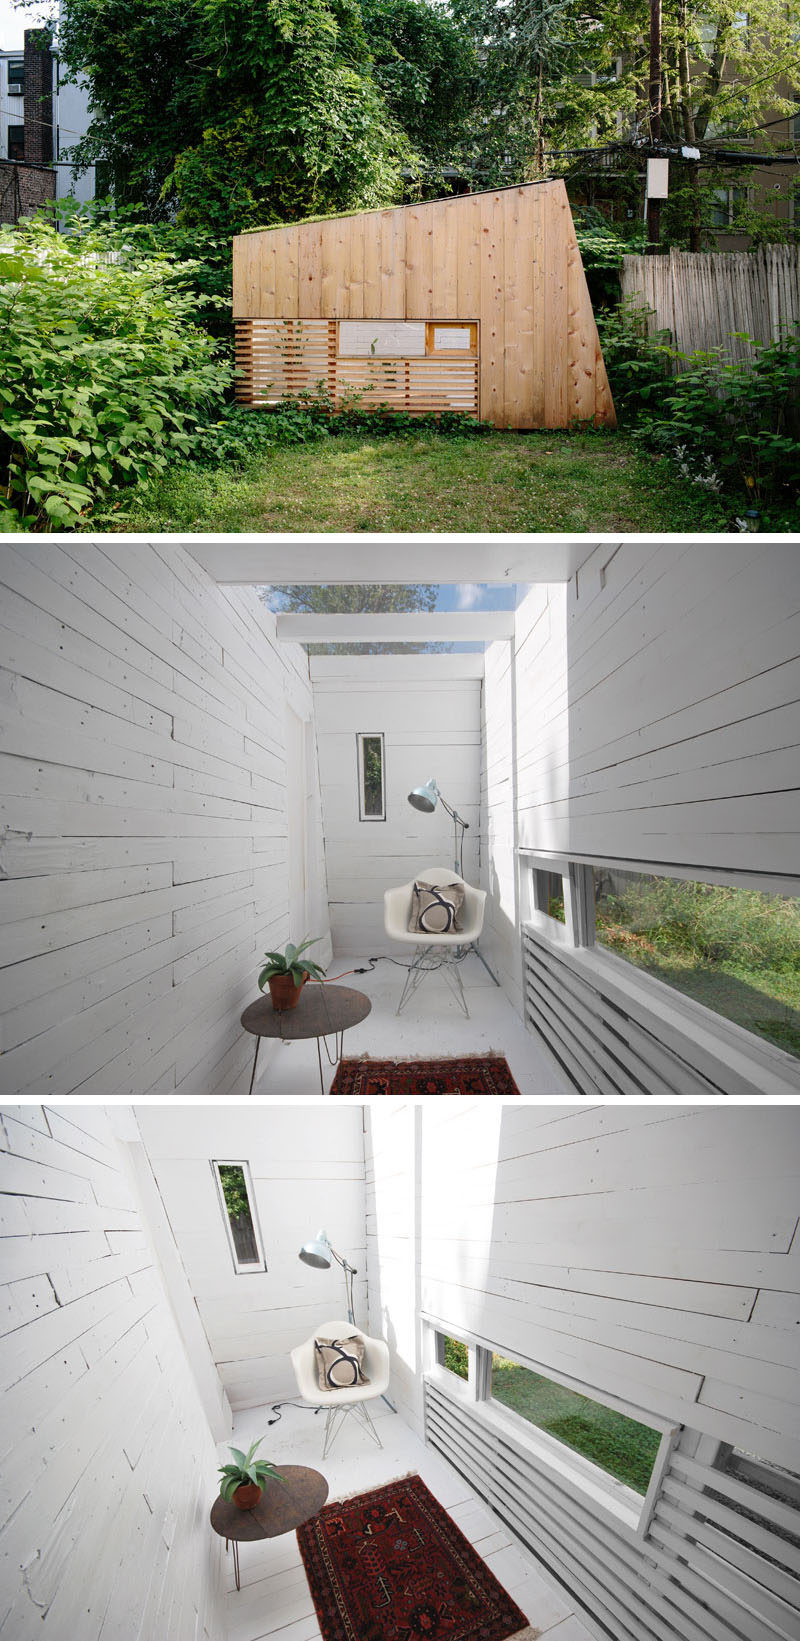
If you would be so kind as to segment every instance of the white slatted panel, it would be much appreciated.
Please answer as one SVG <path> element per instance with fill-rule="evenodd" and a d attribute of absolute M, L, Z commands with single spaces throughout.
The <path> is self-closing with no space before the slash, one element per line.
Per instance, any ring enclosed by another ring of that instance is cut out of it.
<path fill-rule="evenodd" d="M 706 1042 L 688 1017 L 683 1025 L 665 1019 L 667 1004 L 645 1001 L 621 984 L 613 969 L 605 970 L 602 961 L 588 963 L 580 954 L 552 944 L 527 925 L 523 929 L 525 1020 L 550 1050 L 579 1093 L 592 1095 L 625 1094 L 638 1099 L 653 1096 L 739 1095 L 757 1097 L 769 1092 L 788 1094 L 800 1089 L 800 1069 L 787 1057 L 758 1042 L 759 1060 L 750 1070 L 743 1054 L 727 1059 Z"/>
<path fill-rule="evenodd" d="M 35 1106 L 6 1109 L 0 1128 L 0 1181 L 2 1212 L 2 1346 L 3 1476 L 0 1540 L 2 1634 L 16 1640 L 132 1641 L 133 1637 L 178 1641 L 217 1641 L 226 1632 L 219 1594 L 222 1548 L 207 1528 L 207 1511 L 216 1491 L 216 1451 L 116 1142 L 103 1109 L 72 1106 L 60 1112 Z"/>
<path fill-rule="evenodd" d="M 565 1586 L 573 1598 L 614 1641 L 795 1641 L 800 1621 L 800 1588 L 797 1549 L 774 1530 L 755 1530 L 745 1516 L 721 1509 L 698 1486 L 676 1514 L 667 1503 L 686 1464 L 678 1451 L 663 1485 L 654 1523 L 644 1542 L 617 1527 L 612 1517 L 592 1506 L 577 1484 L 522 1456 L 512 1440 L 487 1429 L 471 1408 L 448 1394 L 442 1385 L 425 1382 L 426 1438 L 470 1483 L 503 1522 Z M 733 1537 L 706 1531 L 696 1512 L 709 1521 L 725 1519 L 730 1532 L 752 1542 L 744 1554 Z M 705 1485 L 720 1486 L 718 1472 L 694 1465 Z"/>

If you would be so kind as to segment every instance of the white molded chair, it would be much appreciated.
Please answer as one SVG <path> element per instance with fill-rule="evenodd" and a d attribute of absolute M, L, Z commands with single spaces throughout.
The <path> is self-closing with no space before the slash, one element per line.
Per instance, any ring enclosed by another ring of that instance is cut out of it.
<path fill-rule="evenodd" d="M 315 1333 L 290 1353 L 299 1393 L 304 1401 L 327 1410 L 323 1454 L 325 1458 L 348 1413 L 357 1415 L 369 1435 L 382 1448 L 381 1442 L 366 1405 L 368 1401 L 383 1396 L 388 1388 L 390 1367 L 389 1348 L 383 1339 L 369 1336 L 348 1321 L 335 1320 L 320 1324 Z M 371 1383 L 359 1386 L 323 1391 L 319 1387 L 314 1339 L 345 1339 L 354 1335 L 363 1339 L 365 1347 L 364 1371 Z"/>
<path fill-rule="evenodd" d="M 438 867 L 422 868 L 409 883 L 387 890 L 384 895 L 384 929 L 389 938 L 413 946 L 415 950 L 396 1012 L 399 1015 L 426 975 L 441 969 L 465 1015 L 470 1018 L 460 974 L 460 962 L 465 950 L 477 942 L 483 927 L 486 892 L 469 885 L 454 869 Z M 412 906 L 414 882 L 424 882 L 436 887 L 451 883 L 460 883 L 464 889 L 464 902 L 461 914 L 462 929 L 457 933 L 428 935 L 408 929 Z"/>

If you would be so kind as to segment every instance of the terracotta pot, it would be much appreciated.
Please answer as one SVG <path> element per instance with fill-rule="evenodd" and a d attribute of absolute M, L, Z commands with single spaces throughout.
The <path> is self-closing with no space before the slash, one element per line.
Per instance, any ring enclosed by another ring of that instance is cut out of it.
<path fill-rule="evenodd" d="M 304 976 L 300 985 L 295 984 L 290 974 L 272 976 L 268 982 L 273 1007 L 278 1011 L 286 1011 L 295 1008 L 298 1004 L 307 976 Z"/>
<path fill-rule="evenodd" d="M 249 1510 L 255 1507 L 261 1498 L 262 1488 L 256 1484 L 246 1483 L 239 1486 L 233 1494 L 233 1501 L 241 1510 Z"/>

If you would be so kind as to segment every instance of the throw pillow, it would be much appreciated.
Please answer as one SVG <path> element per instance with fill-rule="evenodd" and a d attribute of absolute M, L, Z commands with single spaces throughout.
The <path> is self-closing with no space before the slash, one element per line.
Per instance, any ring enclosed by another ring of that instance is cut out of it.
<path fill-rule="evenodd" d="M 314 1339 L 319 1389 L 324 1390 L 336 1390 L 350 1388 L 371 1383 L 363 1370 L 365 1347 L 363 1339 L 358 1334 L 341 1340 Z"/>
<path fill-rule="evenodd" d="M 411 914 L 408 927 L 410 932 L 419 932 L 428 935 L 460 933 L 463 927 L 461 915 L 465 898 L 463 884 L 455 883 L 437 886 L 415 882 L 413 888 Z"/>

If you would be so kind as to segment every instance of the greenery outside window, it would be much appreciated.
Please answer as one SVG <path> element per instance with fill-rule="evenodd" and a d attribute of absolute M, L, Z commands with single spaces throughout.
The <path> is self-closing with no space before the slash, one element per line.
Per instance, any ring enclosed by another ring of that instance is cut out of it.
<path fill-rule="evenodd" d="M 641 1495 L 646 1495 L 661 1443 L 662 1433 L 605 1404 L 518 1364 L 512 1360 L 493 1352 L 491 1368 L 491 1399 L 498 1403 Z"/>
<path fill-rule="evenodd" d="M 446 1370 L 465 1381 L 469 1380 L 469 1348 L 464 1342 L 440 1332 L 437 1336 L 437 1360 Z"/>
<path fill-rule="evenodd" d="M 245 1161 L 215 1161 L 211 1165 L 218 1189 L 224 1222 L 235 1270 L 238 1274 L 266 1270 L 255 1206 L 255 1200 L 249 1166 Z"/>
<path fill-rule="evenodd" d="M 648 875 L 632 871 L 594 867 L 595 943 L 707 1008 L 795 1056 L 800 1056 L 800 899 L 753 889 Z"/>
<path fill-rule="evenodd" d="M 382 733 L 358 734 L 359 819 L 363 821 L 384 821 L 386 817 L 384 765 L 384 737 Z"/>

